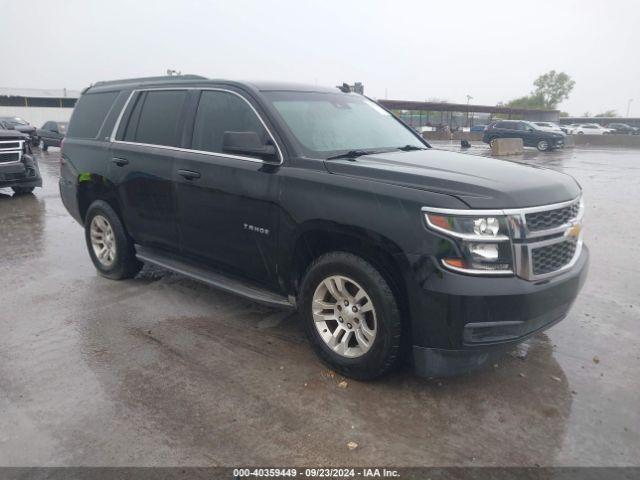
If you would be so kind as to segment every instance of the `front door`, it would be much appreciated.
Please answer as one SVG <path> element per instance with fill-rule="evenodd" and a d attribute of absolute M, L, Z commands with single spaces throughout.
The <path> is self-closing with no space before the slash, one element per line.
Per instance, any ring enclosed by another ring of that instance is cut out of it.
<path fill-rule="evenodd" d="M 126 228 L 136 243 L 178 252 L 177 212 L 176 207 L 175 187 L 173 179 L 176 148 L 179 144 L 182 132 L 184 109 L 187 94 L 187 90 L 148 90 L 134 93 L 117 133 L 116 140 L 112 144 L 108 178 L 115 184 Z"/>
<path fill-rule="evenodd" d="M 222 143 L 225 132 L 256 132 L 265 143 L 274 142 L 265 125 L 249 102 L 237 93 L 228 90 L 212 89 L 201 91 L 195 112 L 189 150 L 180 153 L 176 159 L 175 170 L 181 250 L 186 257 L 246 278 L 269 287 L 276 287 L 276 254 L 278 223 L 277 203 L 280 165 L 266 162 L 258 157 L 223 153 Z"/>

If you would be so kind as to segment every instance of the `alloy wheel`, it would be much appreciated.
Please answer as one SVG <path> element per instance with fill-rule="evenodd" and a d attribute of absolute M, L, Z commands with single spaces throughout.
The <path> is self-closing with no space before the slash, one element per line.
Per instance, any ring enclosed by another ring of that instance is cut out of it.
<path fill-rule="evenodd" d="M 94 254 L 100 263 L 107 268 L 113 265 L 116 255 L 116 246 L 115 237 L 112 226 L 104 216 L 100 215 L 95 215 L 91 221 L 90 228 L 90 239 Z"/>
<path fill-rule="evenodd" d="M 312 309 L 314 324 L 320 336 L 327 346 L 339 355 L 349 358 L 357 358 L 368 352 L 375 340 L 378 326 L 376 316 L 376 312 L 370 296 L 357 282 L 345 276 L 335 275 L 326 278 L 318 285 L 313 296 Z"/>

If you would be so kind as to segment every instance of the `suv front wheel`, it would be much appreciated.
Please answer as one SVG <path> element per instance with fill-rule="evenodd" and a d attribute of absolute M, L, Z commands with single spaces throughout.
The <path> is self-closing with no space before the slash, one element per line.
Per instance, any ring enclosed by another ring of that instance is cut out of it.
<path fill-rule="evenodd" d="M 92 203 L 88 210 L 85 221 L 85 237 L 89 253 L 95 267 L 102 276 L 116 280 L 134 277 L 142 268 L 142 264 L 136 257 L 132 240 L 127 234 L 123 225 L 117 214 L 108 203 L 99 200 Z"/>
<path fill-rule="evenodd" d="M 551 145 L 549 141 L 547 140 L 539 140 L 536 145 L 538 150 L 541 151 L 547 151 L 551 149 Z"/>
<path fill-rule="evenodd" d="M 334 252 L 320 256 L 309 268 L 303 280 L 301 291 L 301 314 L 307 336 L 319 357 L 328 365 L 343 375 L 355 379 L 366 380 L 381 376 L 396 366 L 400 357 L 402 328 L 400 315 L 396 299 L 388 283 L 378 270 L 362 258 L 346 252 Z"/>

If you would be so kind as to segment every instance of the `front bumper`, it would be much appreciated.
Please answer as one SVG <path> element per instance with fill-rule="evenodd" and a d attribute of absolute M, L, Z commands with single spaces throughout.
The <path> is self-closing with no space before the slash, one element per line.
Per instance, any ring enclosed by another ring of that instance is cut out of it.
<path fill-rule="evenodd" d="M 546 329 L 565 318 L 584 283 L 588 272 L 589 254 L 587 247 L 583 247 L 582 253 L 572 268 L 554 277 L 534 282 L 515 277 L 501 278 L 482 278 L 442 271 L 423 281 L 421 298 L 410 298 L 412 313 L 413 362 L 417 374 L 425 376 L 449 376 L 469 371 L 490 363 L 511 347 L 533 335 Z M 417 312 L 422 312 L 422 317 L 415 320 Z"/>
<path fill-rule="evenodd" d="M 0 164 L 0 188 L 4 188 L 16 186 L 27 187 L 42 187 L 42 180 L 37 162 L 36 160 L 29 156 L 25 155 L 20 163 Z"/>

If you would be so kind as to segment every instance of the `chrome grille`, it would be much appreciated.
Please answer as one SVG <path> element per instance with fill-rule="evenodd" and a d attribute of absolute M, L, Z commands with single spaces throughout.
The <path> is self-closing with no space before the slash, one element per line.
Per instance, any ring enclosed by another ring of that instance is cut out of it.
<path fill-rule="evenodd" d="M 19 162 L 20 160 L 20 153 L 16 152 L 9 152 L 7 153 L 0 151 L 0 163 L 10 163 Z"/>
<path fill-rule="evenodd" d="M 11 150 L 22 149 L 20 141 L 2 141 L 4 142 L 0 142 L 0 152 L 3 150 Z"/>
<path fill-rule="evenodd" d="M 557 204 L 504 211 L 508 216 L 513 240 L 515 272 L 519 277 L 533 281 L 556 275 L 571 267 L 579 257 L 582 247 L 581 225 L 583 213 L 583 205 L 580 197 L 571 201 Z"/>
<path fill-rule="evenodd" d="M 572 239 L 541 247 L 532 249 L 531 258 L 532 256 L 532 269 L 534 275 L 542 275 L 556 271 L 568 264 L 573 258 L 575 254 L 577 246 L 577 241 Z"/>
<path fill-rule="evenodd" d="M 526 214 L 526 223 L 529 231 L 539 231 L 558 227 L 567 223 L 578 216 L 580 206 L 578 202 L 565 207 L 552 210 L 530 213 Z"/>
<path fill-rule="evenodd" d="M 24 140 L 2 140 L 0 143 L 0 163 L 16 163 L 21 161 L 23 150 Z"/>

